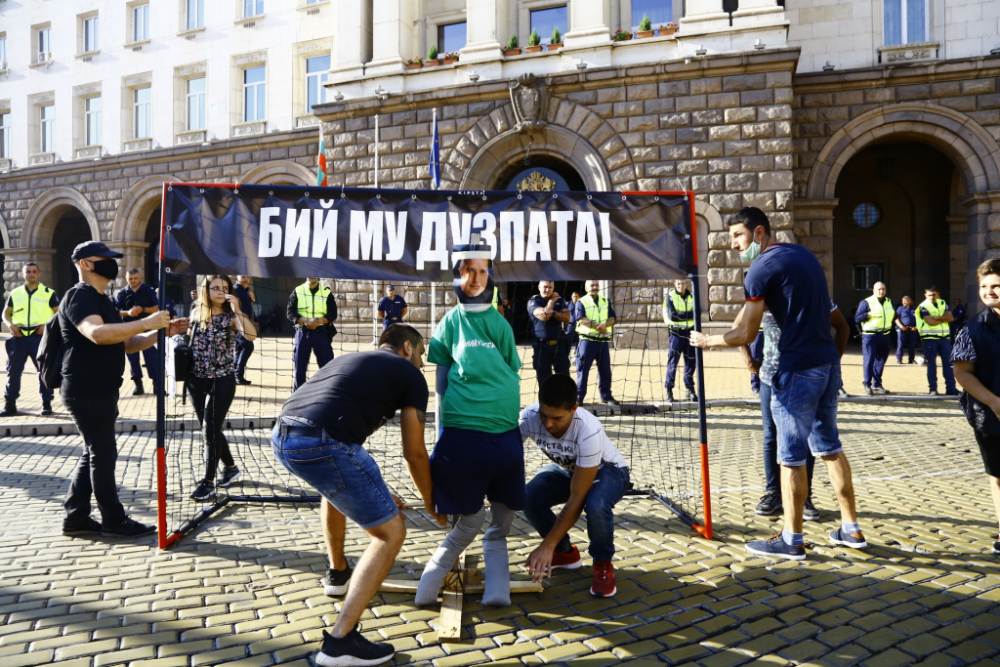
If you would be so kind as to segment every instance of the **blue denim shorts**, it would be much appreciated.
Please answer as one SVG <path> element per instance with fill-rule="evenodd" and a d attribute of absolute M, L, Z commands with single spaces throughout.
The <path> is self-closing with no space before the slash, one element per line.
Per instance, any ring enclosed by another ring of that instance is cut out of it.
<path fill-rule="evenodd" d="M 806 466 L 809 450 L 816 456 L 827 456 L 837 454 L 843 451 L 837 427 L 837 396 L 841 383 L 840 364 L 828 364 L 816 368 L 800 371 L 776 373 L 772 380 L 771 409 L 777 432 L 777 461 L 784 466 Z"/>
<path fill-rule="evenodd" d="M 271 444 L 276 457 L 286 469 L 316 490 L 340 512 L 366 530 L 380 526 L 400 513 L 376 463 L 362 445 L 342 443 L 326 437 L 297 437 L 283 434 L 280 422 L 272 432 Z"/>

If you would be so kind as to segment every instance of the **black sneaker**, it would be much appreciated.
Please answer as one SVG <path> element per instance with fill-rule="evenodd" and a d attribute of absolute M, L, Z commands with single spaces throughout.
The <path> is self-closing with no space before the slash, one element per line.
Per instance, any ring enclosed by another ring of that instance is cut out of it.
<path fill-rule="evenodd" d="M 215 495 L 215 486 L 213 482 L 204 479 L 199 482 L 197 487 L 189 496 L 191 499 L 200 501 L 209 499 L 211 496 Z"/>
<path fill-rule="evenodd" d="M 697 395 L 693 389 L 689 388 L 686 391 L 686 401 L 696 402 L 698 399 Z"/>
<path fill-rule="evenodd" d="M 620 403 L 619 401 L 613 397 L 609 397 L 608 399 L 601 401 L 604 403 L 609 405 L 613 405 L 617 406 L 621 404 Z"/>
<path fill-rule="evenodd" d="M 1000 554 L 1000 535 L 998 535 L 997 541 L 993 543 L 992 552 L 995 554 Z"/>
<path fill-rule="evenodd" d="M 101 523 L 88 516 L 84 521 L 64 521 L 62 531 L 64 535 L 100 534 L 102 531 Z"/>
<path fill-rule="evenodd" d="M 804 521 L 818 521 L 820 518 L 820 512 L 815 507 L 810 499 L 807 499 L 804 504 L 803 517 Z"/>
<path fill-rule="evenodd" d="M 675 399 L 673 393 L 673 388 L 666 388 L 666 398 L 667 402 L 671 404 L 675 402 Z"/>
<path fill-rule="evenodd" d="M 16 402 L 12 400 L 5 400 L 5 404 L 4 408 L 2 412 L 0 412 L 0 417 L 9 417 L 17 415 L 17 411 Z"/>
<path fill-rule="evenodd" d="M 850 396 L 846 390 L 842 387 L 838 390 L 838 398 L 849 398 Z"/>
<path fill-rule="evenodd" d="M 880 385 L 872 388 L 873 394 L 880 395 L 887 395 L 891 393 L 882 386 Z"/>
<path fill-rule="evenodd" d="M 374 643 L 361 636 L 357 626 L 344 637 L 337 639 L 324 630 L 322 650 L 315 656 L 315 662 L 322 667 L 335 667 L 368 666 L 381 664 L 391 659 L 394 654 L 394 647 L 388 643 Z"/>
<path fill-rule="evenodd" d="M 873 395 L 873 389 L 867 385 L 863 385 L 864 394 L 869 396 Z"/>
<path fill-rule="evenodd" d="M 253 383 L 252 382 L 245 378 L 241 377 L 236 380 L 238 385 L 244 385 L 242 386 L 250 385 Z"/>
<path fill-rule="evenodd" d="M 332 597 L 346 594 L 353 571 L 348 565 L 344 570 L 340 570 L 333 568 L 329 568 L 323 579 L 324 594 Z"/>
<path fill-rule="evenodd" d="M 50 401 L 42 401 L 42 408 L 40 414 L 43 416 L 48 416 L 53 414 L 53 412 Z"/>
<path fill-rule="evenodd" d="M 755 508 L 756 515 L 769 516 L 781 512 L 783 508 L 780 492 L 767 492 Z"/>
<path fill-rule="evenodd" d="M 241 477 L 241 473 L 238 467 L 234 466 L 232 467 L 225 467 L 219 477 L 217 483 L 218 487 L 226 488 Z"/>
<path fill-rule="evenodd" d="M 142 380 L 134 380 L 135 386 L 131 396 L 140 396 L 145 394 L 144 388 Z"/>
<path fill-rule="evenodd" d="M 116 525 L 111 526 L 103 525 L 100 533 L 104 536 L 137 537 L 153 534 L 157 531 L 156 526 L 152 525 L 143 524 L 127 516 L 123 521 Z"/>
<path fill-rule="evenodd" d="M 946 395 L 949 396 L 959 396 L 960 392 L 956 389 L 946 390 Z"/>

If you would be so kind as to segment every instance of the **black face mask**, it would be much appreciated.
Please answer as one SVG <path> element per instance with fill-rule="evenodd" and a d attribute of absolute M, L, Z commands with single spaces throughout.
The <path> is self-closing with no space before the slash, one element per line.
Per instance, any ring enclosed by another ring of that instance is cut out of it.
<path fill-rule="evenodd" d="M 119 265 L 115 259 L 104 259 L 96 262 L 92 261 L 94 273 L 109 280 L 114 280 L 119 275 Z"/>

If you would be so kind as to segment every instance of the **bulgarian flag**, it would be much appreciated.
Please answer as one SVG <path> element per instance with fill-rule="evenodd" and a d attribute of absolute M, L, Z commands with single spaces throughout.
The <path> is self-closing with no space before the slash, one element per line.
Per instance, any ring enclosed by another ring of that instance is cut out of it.
<path fill-rule="evenodd" d="M 317 187 L 328 187 L 328 171 L 326 158 L 324 137 L 321 129 L 320 131 L 319 146 L 317 158 Z"/>

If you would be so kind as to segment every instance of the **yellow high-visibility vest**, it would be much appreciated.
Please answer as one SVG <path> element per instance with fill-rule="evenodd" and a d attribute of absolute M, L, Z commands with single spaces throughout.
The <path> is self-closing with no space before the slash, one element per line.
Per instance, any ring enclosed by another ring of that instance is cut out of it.
<path fill-rule="evenodd" d="M 595 323 L 601 324 L 608 320 L 609 308 L 609 303 L 607 297 L 599 296 L 596 302 L 590 294 L 588 294 L 579 300 L 583 304 L 585 312 L 585 318 Z M 607 327 L 607 334 L 602 334 L 595 328 L 578 321 L 576 330 L 580 336 L 588 337 L 606 341 L 611 340 L 612 327 Z"/>
<path fill-rule="evenodd" d="M 494 286 L 492 305 L 493 309 L 499 310 L 499 296 L 498 287 Z"/>
<path fill-rule="evenodd" d="M 864 300 L 869 304 L 870 318 L 861 324 L 863 334 L 884 334 L 890 332 L 895 318 L 895 311 L 889 298 L 885 297 L 880 305 L 877 296 L 873 295 Z"/>
<path fill-rule="evenodd" d="M 300 317 L 308 319 L 326 317 L 327 311 L 327 300 L 332 291 L 329 288 L 321 284 L 314 295 L 308 281 L 296 288 L 295 292 L 297 300 L 297 312 Z"/>
<path fill-rule="evenodd" d="M 950 337 L 950 330 L 947 322 L 935 325 L 928 324 L 923 318 L 920 311 L 922 307 L 927 310 L 929 316 L 934 317 L 941 317 L 946 311 L 946 302 L 939 298 L 935 303 L 929 299 L 925 299 L 915 310 L 918 332 L 922 338 L 931 339 L 941 339 Z"/>
<path fill-rule="evenodd" d="M 675 315 L 680 316 L 686 315 L 687 319 L 675 320 L 670 320 L 668 312 L 667 299 L 663 301 L 663 310 L 664 322 L 673 327 L 685 329 L 692 329 L 694 326 L 694 320 L 693 316 L 694 308 L 694 303 L 693 294 L 689 293 L 687 297 L 683 297 L 672 289 L 668 291 L 668 295 L 672 303 Z"/>
<path fill-rule="evenodd" d="M 54 314 L 50 305 L 53 290 L 39 283 L 35 291 L 29 295 L 25 285 L 21 285 L 13 290 L 10 295 L 13 307 L 11 317 L 11 323 L 20 328 L 30 328 L 43 326 Z"/>

